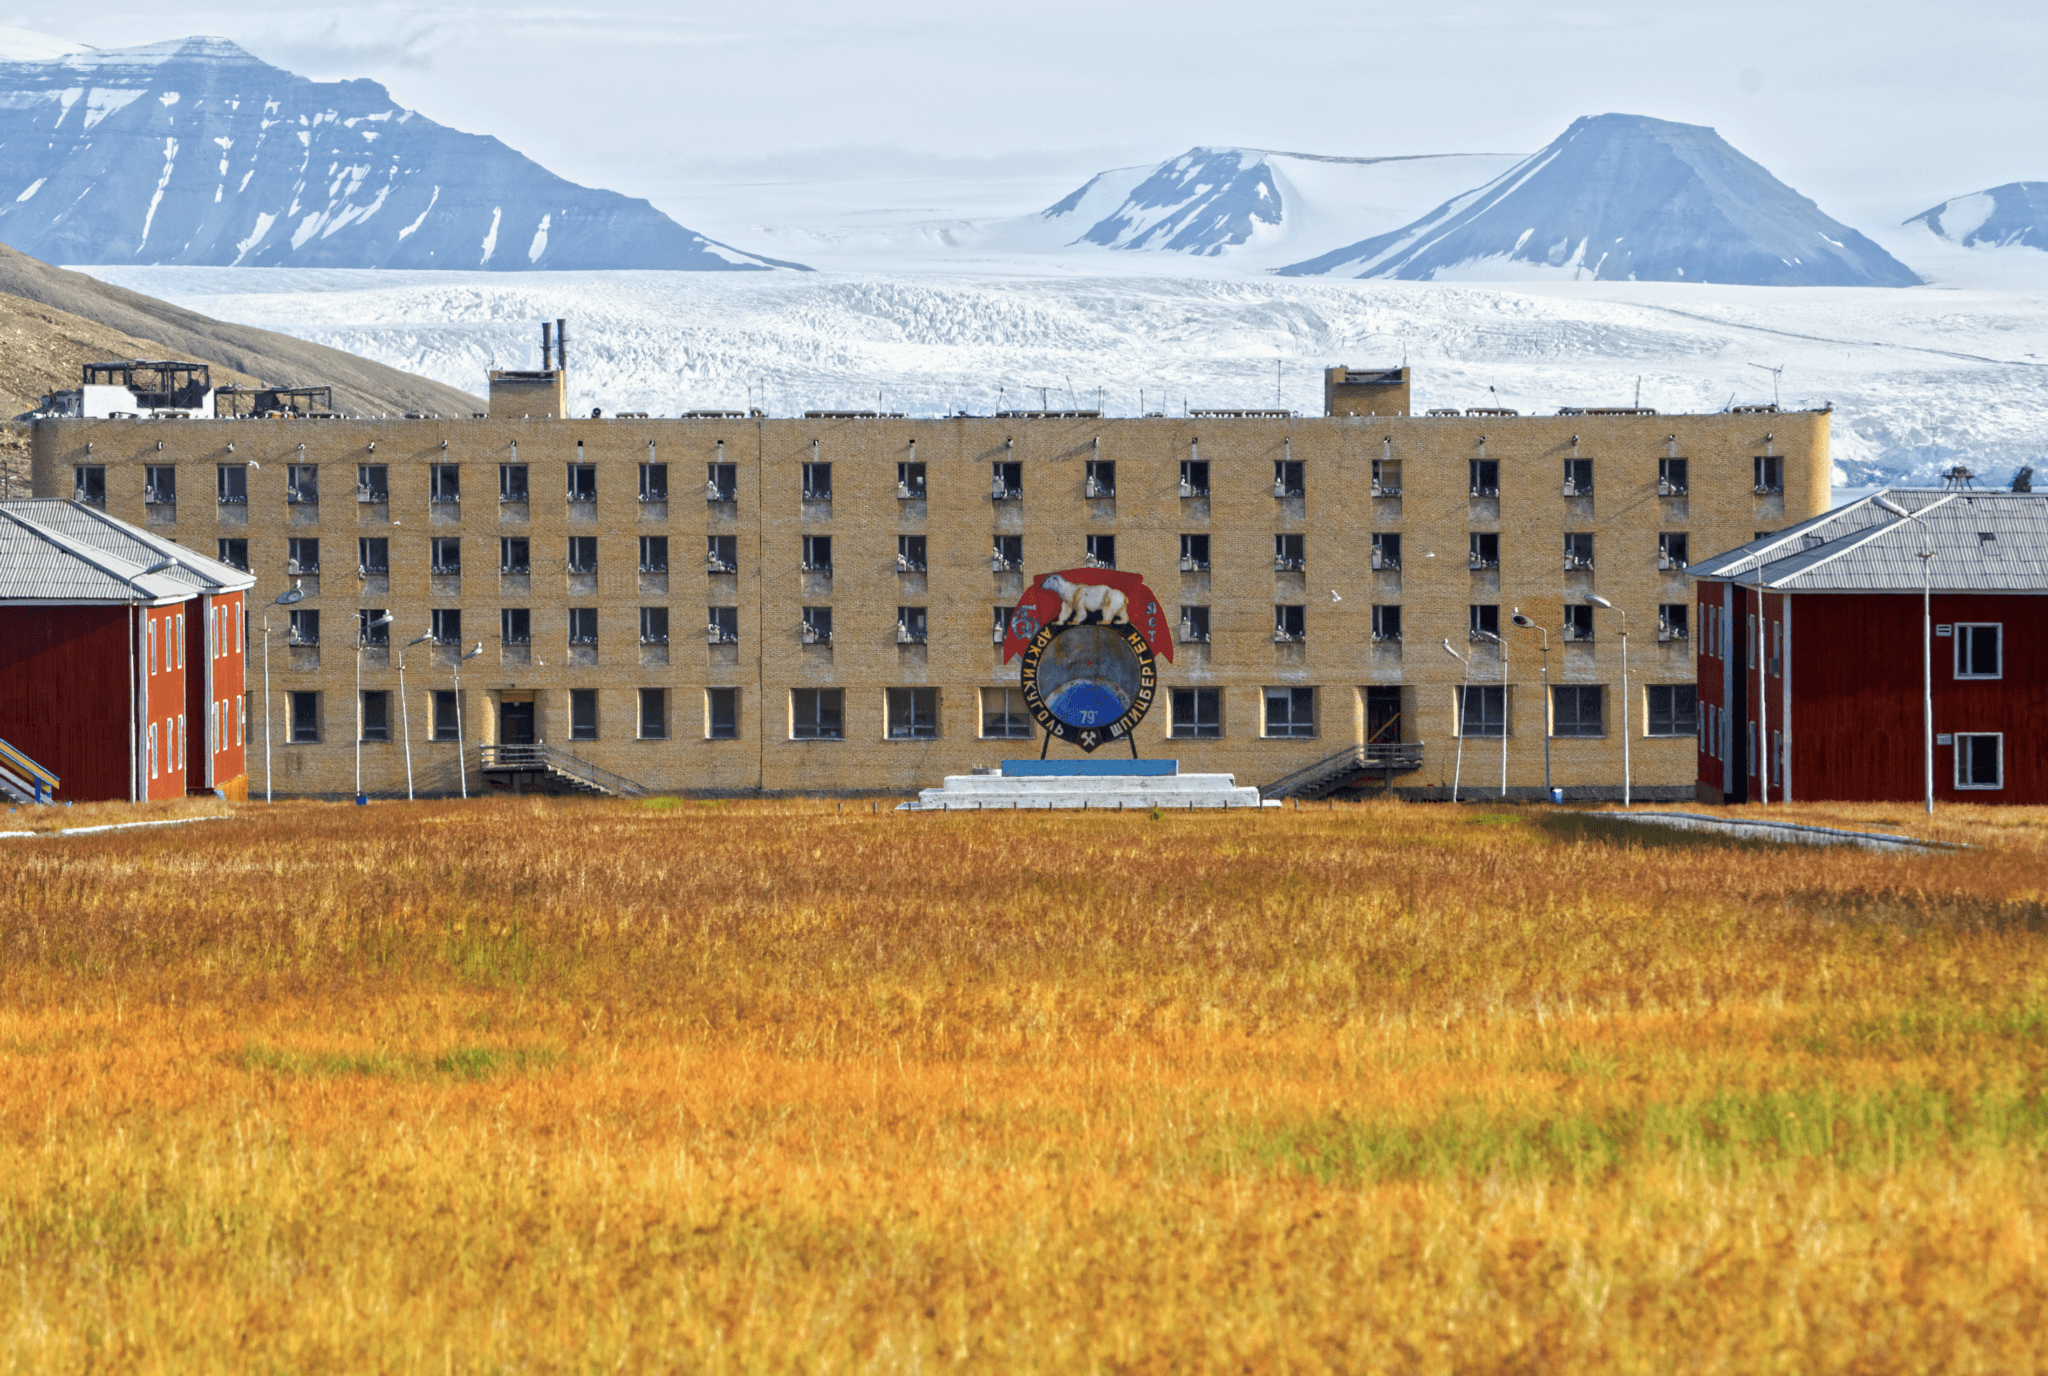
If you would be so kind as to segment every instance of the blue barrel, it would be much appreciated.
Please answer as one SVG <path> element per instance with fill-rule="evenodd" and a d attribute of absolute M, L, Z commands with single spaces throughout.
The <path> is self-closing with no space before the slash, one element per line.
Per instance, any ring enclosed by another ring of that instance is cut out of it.
<path fill-rule="evenodd" d="M 1549 799 L 1552 804 L 1562 804 L 1564 801 L 1564 790 L 1560 787 L 1552 787 L 1549 792 Z"/>

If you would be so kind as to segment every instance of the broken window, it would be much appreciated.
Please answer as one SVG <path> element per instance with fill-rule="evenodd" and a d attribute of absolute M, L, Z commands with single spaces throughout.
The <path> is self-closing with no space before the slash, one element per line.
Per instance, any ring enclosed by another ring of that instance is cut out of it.
<path fill-rule="evenodd" d="M 461 541 L 459 537 L 436 537 L 431 540 L 431 572 L 438 575 L 459 575 L 461 571 Z"/>
<path fill-rule="evenodd" d="M 585 463 L 567 464 L 566 499 L 572 503 L 593 503 L 596 498 L 596 465 Z"/>
<path fill-rule="evenodd" d="M 145 466 L 145 503 L 153 505 L 176 505 L 176 470 L 175 466 Z"/>
<path fill-rule="evenodd" d="M 1669 571 L 1685 570 L 1689 563 L 1689 536 L 1685 533 L 1666 533 L 1658 534 L 1658 569 Z"/>
<path fill-rule="evenodd" d="M 432 694 L 432 739 L 439 741 L 452 741 L 461 739 L 461 721 L 456 692 L 450 690 L 434 690 Z"/>
<path fill-rule="evenodd" d="M 294 743 L 315 743 L 321 739 L 320 718 L 320 694 L 316 691 L 294 691 L 289 693 L 290 705 L 291 739 Z"/>
<path fill-rule="evenodd" d="M 1301 571 L 1305 570 L 1305 536 L 1300 534 L 1275 534 L 1274 539 L 1274 568 L 1276 572 Z"/>
<path fill-rule="evenodd" d="M 531 641 L 530 609 L 501 608 L 501 641 L 508 645 L 529 645 Z"/>
<path fill-rule="evenodd" d="M 568 640 L 571 645 L 597 645 L 599 627 L 597 607 L 568 608 Z"/>
<path fill-rule="evenodd" d="M 1689 618 L 1690 604 L 1686 603 L 1660 604 L 1658 615 L 1658 638 L 1660 642 L 1689 640 Z"/>
<path fill-rule="evenodd" d="M 295 609 L 290 612 L 288 643 L 297 646 L 313 646 L 320 644 L 320 615 L 319 610 Z"/>
<path fill-rule="evenodd" d="M 1206 534 L 1182 534 L 1180 538 L 1180 568 L 1182 572 L 1204 571 L 1210 569 L 1210 537 Z"/>
<path fill-rule="evenodd" d="M 1184 605 L 1180 608 L 1179 641 L 1194 643 L 1207 643 L 1210 639 L 1210 608 L 1205 605 Z"/>
<path fill-rule="evenodd" d="M 736 501 L 737 485 L 736 464 L 714 462 L 707 464 L 706 500 L 710 503 L 728 503 Z"/>
<path fill-rule="evenodd" d="M 1390 460 L 1373 460 L 1372 465 L 1371 492 L 1374 497 L 1397 497 L 1401 495 L 1401 462 Z"/>
<path fill-rule="evenodd" d="M 796 739 L 844 739 L 843 690 L 836 688 L 814 689 L 799 688 L 791 690 L 792 737 Z"/>
<path fill-rule="evenodd" d="M 528 466 L 524 464 L 510 463 L 500 465 L 500 502 L 524 503 L 529 500 Z"/>
<path fill-rule="evenodd" d="M 998 535 L 993 537 L 991 563 L 992 571 L 999 573 L 1009 571 L 1020 571 L 1023 566 L 1022 537 L 1015 535 Z"/>
<path fill-rule="evenodd" d="M 668 495 L 668 466 L 664 463 L 640 463 L 639 467 L 639 500 L 644 503 L 653 502 L 666 502 Z"/>
<path fill-rule="evenodd" d="M 596 571 L 598 566 L 597 538 L 593 536 L 578 536 L 568 538 L 568 570 L 572 573 L 591 573 Z"/>
<path fill-rule="evenodd" d="M 1269 687 L 1264 690 L 1265 714 L 1265 737 L 1311 737 L 1315 735 L 1315 688 Z"/>
<path fill-rule="evenodd" d="M 1396 533 L 1374 533 L 1371 538 L 1371 567 L 1376 570 L 1397 570 L 1401 568 L 1401 536 Z"/>
<path fill-rule="evenodd" d="M 1494 460 L 1471 460 L 1469 464 L 1469 493 L 1471 497 L 1490 498 L 1499 496 L 1499 463 Z"/>
<path fill-rule="evenodd" d="M 104 465 L 74 465 L 74 484 L 73 501 L 104 507 L 106 502 L 105 469 Z"/>
<path fill-rule="evenodd" d="M 829 462 L 805 462 L 802 467 L 802 479 L 801 500 L 806 501 L 830 501 L 833 495 L 832 466 Z"/>
<path fill-rule="evenodd" d="M 737 537 L 730 535 L 707 536 L 706 559 L 707 572 L 711 574 L 733 574 L 737 572 Z M 826 567 L 829 568 L 829 537 L 806 537 L 807 552 L 806 567 L 812 567 L 808 558 L 808 546 L 812 540 L 823 540 L 827 542 Z"/>
<path fill-rule="evenodd" d="M 1472 533 L 1469 537 L 1469 569 L 1476 571 L 1498 569 L 1500 565 L 1498 533 Z"/>
<path fill-rule="evenodd" d="M 1022 499 L 1022 466 L 1020 462 L 1010 461 L 997 461 L 992 464 L 992 480 L 991 491 L 992 499 L 998 501 Z"/>
<path fill-rule="evenodd" d="M 388 477 L 388 466 L 381 464 L 358 464 L 357 499 L 359 503 L 383 503 L 388 501 L 389 488 Z"/>
<path fill-rule="evenodd" d="M 316 538 L 288 538 L 287 574 L 296 575 L 317 575 L 320 570 L 320 541 Z"/>
<path fill-rule="evenodd" d="M 939 736 L 938 700 L 939 689 L 930 686 L 886 689 L 887 730 L 889 739 L 930 739 Z"/>
<path fill-rule="evenodd" d="M 366 574 L 389 574 L 389 541 L 387 537 L 359 537 L 359 572 Z"/>
<path fill-rule="evenodd" d="M 1402 638 L 1402 610 L 1400 604 L 1375 604 L 1372 608 L 1372 639 L 1377 642 L 1399 642 Z"/>
<path fill-rule="evenodd" d="M 1756 495 L 1782 494 L 1784 489 L 1783 478 L 1783 460 L 1781 456 L 1766 455 L 1754 457 L 1754 491 Z"/>
<path fill-rule="evenodd" d="M 390 621 L 386 619 L 388 609 L 376 608 L 360 608 L 357 613 L 359 644 L 366 646 L 388 646 L 390 642 Z"/>
<path fill-rule="evenodd" d="M 1568 570 L 1591 570 L 1594 566 L 1594 536 L 1590 533 L 1567 533 L 1564 537 L 1564 568 Z"/>
<path fill-rule="evenodd" d="M 1219 738 L 1223 735 L 1220 717 L 1221 690 L 1213 688 L 1173 689 L 1171 712 L 1171 736 L 1178 738 Z"/>
<path fill-rule="evenodd" d="M 1689 460 L 1685 458 L 1665 458 L 1659 460 L 1658 477 L 1658 492 L 1660 496 L 1684 496 L 1689 492 Z"/>
<path fill-rule="evenodd" d="M 1085 465 L 1084 493 L 1089 499 L 1114 498 L 1116 485 L 1115 462 L 1103 460 L 1088 460 Z"/>
<path fill-rule="evenodd" d="M 647 574 L 659 574 L 668 572 L 668 539 L 664 536 L 640 536 L 639 541 L 639 572 Z"/>
<path fill-rule="evenodd" d="M 1588 496 L 1593 493 L 1593 463 L 1591 459 L 1565 459 L 1562 490 L 1565 497 L 1577 497 Z"/>
<path fill-rule="evenodd" d="M 245 537 L 217 539 L 217 556 L 220 562 L 245 572 L 249 570 L 248 555 L 248 542 Z"/>
<path fill-rule="evenodd" d="M 1009 688 L 986 688 L 981 690 L 982 722 L 981 734 L 983 738 L 1000 739 L 1031 739 L 1035 736 L 1034 725 L 1021 690 Z"/>
<path fill-rule="evenodd" d="M 286 495 L 288 504 L 317 504 L 319 500 L 318 465 L 294 464 L 287 467 L 287 484 Z"/>
<path fill-rule="evenodd" d="M 1304 466 L 1302 461 L 1278 460 L 1274 462 L 1274 494 L 1276 498 L 1302 497 L 1305 490 Z"/>
<path fill-rule="evenodd" d="M 1000 645 L 1006 640 L 1015 608 L 1007 606 L 997 606 L 992 609 L 992 643 Z"/>
<path fill-rule="evenodd" d="M 1999 733 L 1959 733 L 1954 736 L 1955 764 L 1955 786 L 1959 789 L 1999 789 L 2003 787 L 2002 754 L 2003 735 Z"/>
<path fill-rule="evenodd" d="M 454 464 L 436 464 L 429 467 L 430 485 L 430 504 L 457 504 L 460 500 L 459 466 Z"/>
<path fill-rule="evenodd" d="M 829 575 L 833 569 L 832 536 L 808 535 L 802 538 L 802 567 L 804 571 L 819 572 Z M 733 571 L 737 564 L 728 564 L 722 571 Z M 713 553 L 715 565 L 718 551 L 714 548 Z M 736 560 L 736 553 L 730 557 Z M 733 537 L 723 537 L 729 540 Z"/>
<path fill-rule="evenodd" d="M 920 535 L 898 535 L 897 571 L 901 573 L 922 573 L 926 571 L 926 557 L 927 537 Z"/>
<path fill-rule="evenodd" d="M 1183 460 L 1180 465 L 1179 495 L 1184 498 L 1204 498 L 1209 496 L 1209 465 L 1207 461 Z"/>
<path fill-rule="evenodd" d="M 500 571 L 504 574 L 526 574 L 530 572 L 530 541 L 523 537 L 500 537 Z"/>
<path fill-rule="evenodd" d="M 223 464 L 217 466 L 217 503 L 223 505 L 246 504 L 248 499 L 247 468 L 246 464 Z M 104 497 L 104 470 L 100 470 L 102 501 Z"/>
<path fill-rule="evenodd" d="M 644 606 L 639 609 L 639 643 L 650 645 L 666 645 L 669 641 L 669 612 L 666 606 Z"/>
<path fill-rule="evenodd" d="M 897 621 L 897 643 L 925 643 L 928 637 L 928 608 L 899 606 Z"/>
<path fill-rule="evenodd" d="M 1497 604 L 1473 604 L 1468 606 L 1468 639 L 1474 642 L 1487 643 L 1499 643 L 1499 608 Z"/>
<path fill-rule="evenodd" d="M 1116 537 L 1112 535 L 1090 535 L 1085 537 L 1086 551 L 1084 566 L 1090 568 L 1114 569 L 1116 565 Z"/>
<path fill-rule="evenodd" d="M 926 464 L 919 462 L 899 462 L 897 466 L 898 471 L 897 492 L 899 499 L 922 500 L 926 495 Z"/>
<path fill-rule="evenodd" d="M 715 606 L 707 609 L 707 641 L 716 644 L 736 644 L 739 638 L 738 625 L 738 608 L 734 606 Z"/>
<path fill-rule="evenodd" d="M 1595 634 L 1593 613 L 1595 609 L 1590 605 L 1579 603 L 1564 605 L 1561 636 L 1565 642 L 1593 642 Z"/>
<path fill-rule="evenodd" d="M 1273 639 L 1277 642 L 1300 642 L 1305 640 L 1305 606 L 1300 604 L 1277 604 L 1274 609 L 1275 630 Z"/>
<path fill-rule="evenodd" d="M 802 608 L 801 639 L 804 644 L 830 644 L 833 633 L 833 609 L 828 606 L 808 606 Z"/>
<path fill-rule="evenodd" d="M 431 610 L 431 636 L 435 643 L 448 646 L 459 646 L 462 639 L 462 613 L 460 609 L 441 608 Z"/>

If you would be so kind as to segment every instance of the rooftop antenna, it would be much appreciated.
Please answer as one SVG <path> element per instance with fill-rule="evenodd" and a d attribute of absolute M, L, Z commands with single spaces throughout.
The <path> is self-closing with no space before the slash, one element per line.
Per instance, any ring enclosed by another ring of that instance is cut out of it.
<path fill-rule="evenodd" d="M 1635 387 L 1635 399 L 1633 404 L 1635 408 L 1640 409 L 1641 403 L 1641 387 L 1642 377 L 1638 374 Z"/>
<path fill-rule="evenodd" d="M 1779 404 L 1779 387 L 1781 375 L 1787 365 L 1780 365 L 1773 367 L 1752 363 L 1745 365 L 1755 367 L 1761 370 L 1771 372 L 1773 376 L 1773 405 L 1775 409 Z"/>
<path fill-rule="evenodd" d="M 1078 399 L 1072 387 L 1070 375 L 1063 375 L 1069 392 L 1070 402 L 1071 409 L 1079 410 Z"/>
<path fill-rule="evenodd" d="M 1282 385 L 1281 381 L 1282 359 L 1276 356 L 1275 371 L 1275 409 L 1282 409 Z"/>

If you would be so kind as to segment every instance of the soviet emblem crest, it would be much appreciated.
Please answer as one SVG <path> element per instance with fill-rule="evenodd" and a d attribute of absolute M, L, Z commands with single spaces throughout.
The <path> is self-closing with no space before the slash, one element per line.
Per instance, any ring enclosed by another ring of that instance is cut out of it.
<path fill-rule="evenodd" d="M 1064 740 L 1090 753 L 1105 743 L 1128 739 L 1157 696 L 1156 654 L 1172 659 L 1170 632 L 1156 597 L 1137 574 L 1101 569 L 1075 569 L 1035 576 L 1012 614 L 1005 642 L 1005 663 L 1021 654 L 1020 678 L 1027 709 L 1049 738 Z"/>

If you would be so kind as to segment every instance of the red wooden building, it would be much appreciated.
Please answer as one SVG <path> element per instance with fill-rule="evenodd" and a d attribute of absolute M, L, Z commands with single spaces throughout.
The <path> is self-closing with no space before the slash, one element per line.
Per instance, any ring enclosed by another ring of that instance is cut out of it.
<path fill-rule="evenodd" d="M 1904 517 L 1867 498 L 1690 567 L 1698 583 L 1699 800 L 1706 802 L 1818 800 L 1916 801 L 1924 797 L 1926 761 L 1922 646 L 1930 650 L 1934 796 L 1951 801 L 2038 804 L 2048 801 L 2048 493 L 1902 490 L 1882 494 Z M 1923 620 L 1923 554 L 1932 626 Z"/>
<path fill-rule="evenodd" d="M 59 778 L 60 800 L 172 798 L 217 789 L 231 797 L 246 797 L 245 601 L 253 577 L 75 501 L 0 501 L 0 739 Z"/>

